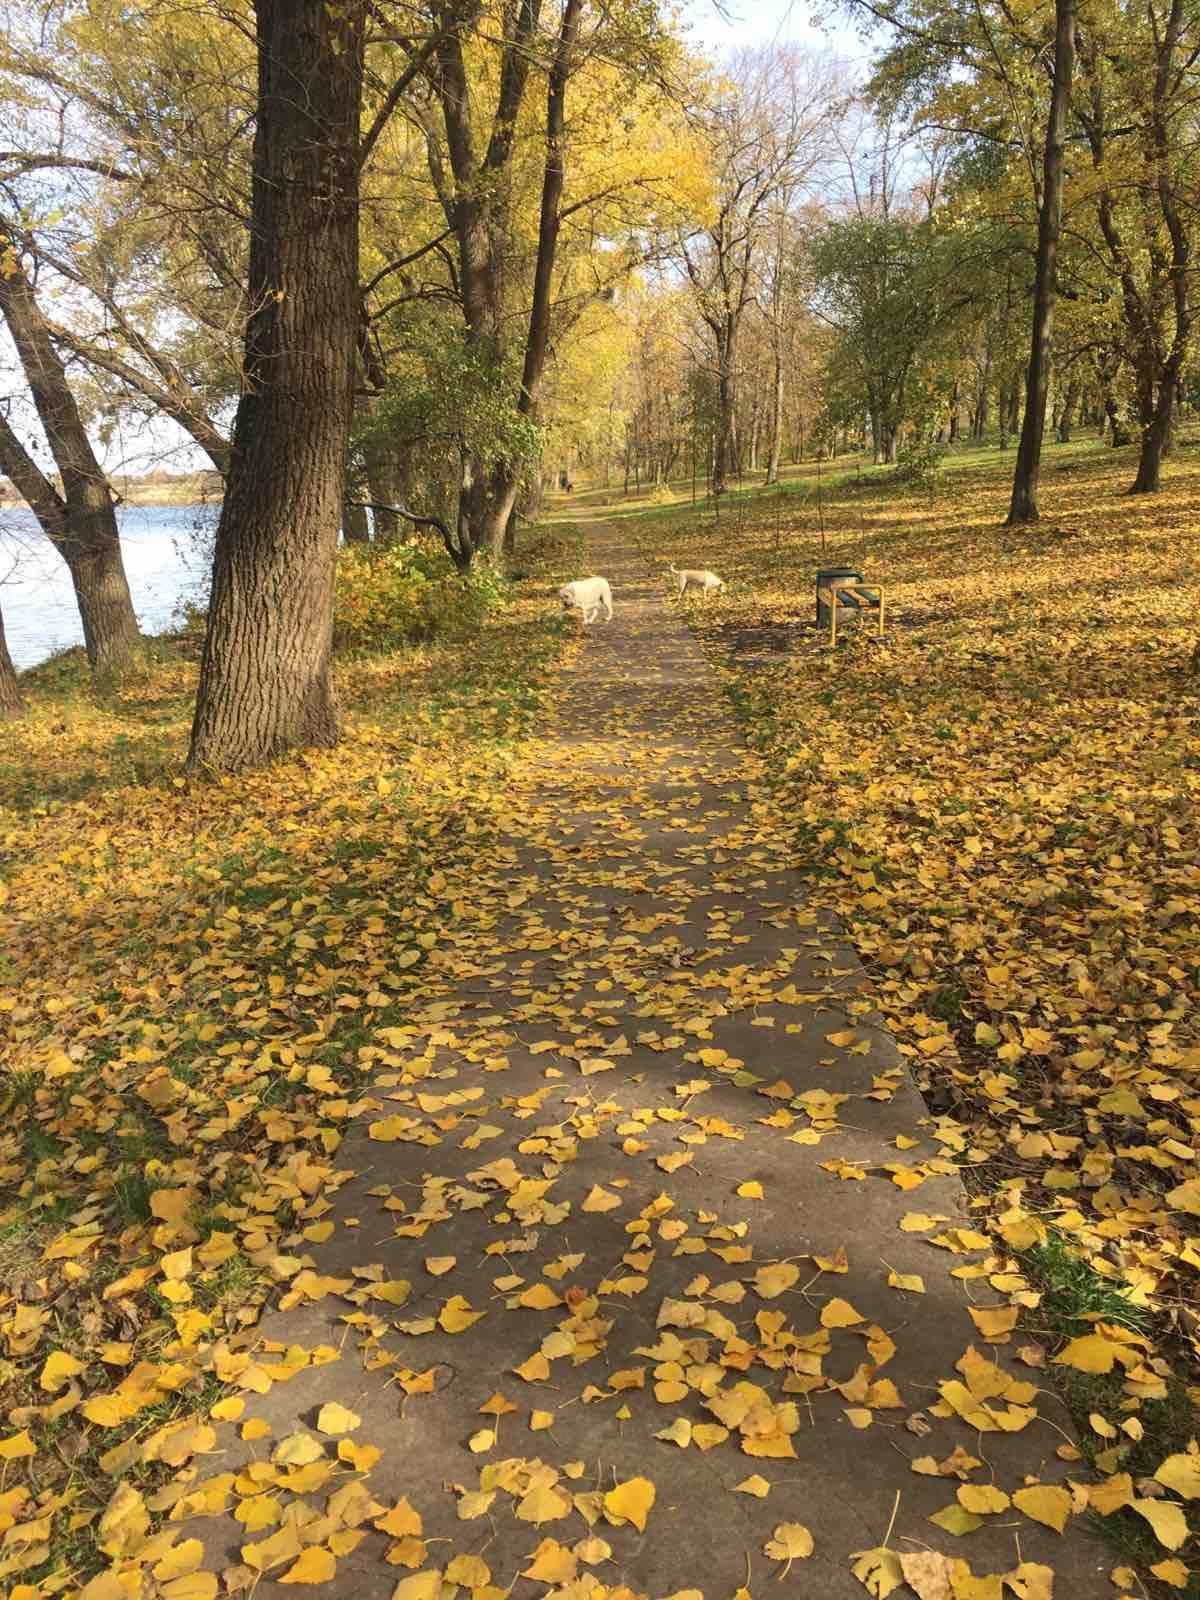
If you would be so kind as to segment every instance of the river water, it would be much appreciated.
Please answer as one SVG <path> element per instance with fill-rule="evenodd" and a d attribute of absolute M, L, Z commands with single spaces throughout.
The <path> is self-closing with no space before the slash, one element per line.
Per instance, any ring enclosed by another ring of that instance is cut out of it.
<path fill-rule="evenodd" d="M 144 634 L 164 632 L 184 601 L 203 601 L 207 591 L 209 551 L 219 509 L 217 504 L 170 507 L 123 507 L 117 512 L 125 567 L 137 616 Z M 0 604 L 9 649 L 17 669 L 25 669 L 70 646 L 83 644 L 83 636 L 71 582 L 65 563 L 41 533 L 33 516 L 25 510 L 0 506 Z"/>

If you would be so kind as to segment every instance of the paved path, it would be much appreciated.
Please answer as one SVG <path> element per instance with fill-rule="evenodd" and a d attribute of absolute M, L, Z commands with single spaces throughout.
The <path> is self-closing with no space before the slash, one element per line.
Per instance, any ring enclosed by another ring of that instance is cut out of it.
<path fill-rule="evenodd" d="M 862 970 L 833 927 L 812 913 L 754 794 L 754 769 L 705 658 L 636 555 L 611 531 L 596 529 L 589 560 L 614 581 L 617 620 L 591 630 L 537 754 L 538 776 L 513 798 L 511 838 L 480 874 L 481 905 L 501 904 L 503 916 L 467 915 L 465 943 L 433 961 L 432 992 L 340 1155 L 359 1175 L 335 1199 L 333 1236 L 310 1251 L 328 1294 L 271 1316 L 261 1332 L 285 1346 L 334 1346 L 341 1355 L 249 1400 L 274 1433 L 251 1447 L 235 1438 L 221 1468 L 314 1428 L 320 1406 L 337 1400 L 363 1419 L 350 1438 L 383 1451 L 359 1490 L 300 1467 L 283 1493 L 269 1468 L 258 1469 L 279 1521 L 251 1533 L 231 1519 L 197 1522 L 211 1569 L 241 1566 L 241 1547 L 282 1534 L 335 1552 L 337 1593 L 386 1598 L 398 1581 L 436 1570 L 470 1587 L 508 1590 L 544 1539 L 556 1541 L 517 1593 L 535 1597 L 575 1579 L 567 1600 L 584 1600 L 599 1585 L 659 1598 L 698 1589 L 710 1600 L 769 1592 L 783 1565 L 763 1552 L 778 1524 L 803 1523 L 815 1549 L 791 1567 L 783 1592 L 820 1600 L 865 1596 L 850 1555 L 888 1541 L 897 1556 L 936 1551 L 968 1559 L 975 1574 L 1010 1571 L 1022 1559 L 1055 1568 L 1054 1600 L 1104 1593 L 1111 1558 L 1076 1531 L 1063 1537 L 1011 1510 L 961 1538 L 926 1519 L 954 1501 L 960 1478 L 913 1472 L 914 1457 L 975 1456 L 969 1480 L 1017 1490 L 1026 1477 L 1057 1479 L 1065 1415 L 1045 1391 L 1032 1400 L 1040 1415 L 1014 1434 L 931 1414 L 947 1379 L 962 1402 L 1015 1419 L 1005 1382 L 1040 1383 L 1030 1368 L 996 1370 L 966 1306 L 1008 1304 L 983 1275 L 956 1281 L 949 1273 L 986 1257 L 931 1247 L 929 1237 L 962 1225 L 963 1196 L 891 1040 L 871 1016 Z M 607 1491 L 639 1477 L 656 1487 L 643 1529 L 613 1521 Z M 436 1578 L 417 1579 L 402 1600 L 440 1600 Z M 923 1277 L 924 1295 L 889 1286 L 889 1273 Z M 948 1220 L 909 1233 L 900 1221 L 913 1211 Z M 1035 1572 L 1018 1592 L 1042 1600 L 1052 1592 Z M 771 1486 L 765 1499 L 735 1488 L 756 1474 Z M 372 1524 L 403 1495 L 421 1520 L 401 1507 L 378 1532 Z M 956 1366 L 973 1343 L 979 1353 L 965 1386 Z"/>

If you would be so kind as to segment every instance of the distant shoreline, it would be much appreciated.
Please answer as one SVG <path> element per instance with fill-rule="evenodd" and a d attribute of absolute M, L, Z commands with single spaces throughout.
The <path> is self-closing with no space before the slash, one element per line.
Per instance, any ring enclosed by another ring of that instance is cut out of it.
<path fill-rule="evenodd" d="M 155 494 L 152 490 L 125 497 L 117 507 L 117 512 L 126 507 L 139 508 L 210 509 L 220 509 L 223 497 L 211 498 L 175 498 L 167 494 Z"/>
<path fill-rule="evenodd" d="M 118 516 L 122 510 L 130 508 L 140 509 L 155 508 L 220 510 L 222 498 L 177 497 L 168 492 L 157 492 L 151 489 L 125 496 L 115 505 Z M 19 497 L 0 494 L 0 511 L 29 509 L 26 501 Z"/>
<path fill-rule="evenodd" d="M 117 501 L 117 509 L 124 507 L 146 508 L 167 507 L 178 509 L 215 506 L 219 507 L 223 499 L 225 485 L 221 476 L 212 470 L 180 474 L 165 472 L 152 473 L 142 476 L 117 474 L 108 481 Z M 0 509 L 23 508 L 27 503 L 16 491 L 9 480 L 0 483 Z M 51 479 L 56 488 L 61 488 L 57 478 Z"/>

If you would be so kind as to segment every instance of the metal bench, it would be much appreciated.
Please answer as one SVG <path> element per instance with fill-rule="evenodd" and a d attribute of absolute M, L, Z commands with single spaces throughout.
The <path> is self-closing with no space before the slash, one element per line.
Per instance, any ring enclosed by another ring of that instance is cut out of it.
<path fill-rule="evenodd" d="M 866 587 L 863 574 L 853 569 L 819 569 L 816 578 L 816 614 L 818 627 L 829 627 L 831 647 L 836 646 L 840 624 L 848 618 L 860 619 L 869 615 L 878 615 L 878 636 L 883 637 L 885 626 L 885 590 L 880 586 Z"/>

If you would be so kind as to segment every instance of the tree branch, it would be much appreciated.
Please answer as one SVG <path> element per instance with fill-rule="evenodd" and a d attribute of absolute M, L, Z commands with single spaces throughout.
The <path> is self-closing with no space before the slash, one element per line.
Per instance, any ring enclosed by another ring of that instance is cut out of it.
<path fill-rule="evenodd" d="M 15 166 L 16 172 L 0 174 L 0 179 L 6 179 L 19 173 L 40 170 L 77 170 L 91 172 L 104 177 L 126 182 L 138 182 L 136 175 L 102 161 L 51 154 L 30 154 L 14 151 L 0 151 L 0 164 L 11 163 Z"/>
<path fill-rule="evenodd" d="M 460 558 L 460 552 L 450 533 L 449 529 L 441 518 L 434 516 L 424 516 L 413 513 L 401 506 L 380 504 L 375 502 L 348 502 L 352 507 L 393 514 L 418 526 L 425 526 L 435 528 L 441 537 L 446 549 L 452 560 L 457 565 Z"/>
<path fill-rule="evenodd" d="M 430 34 L 423 45 L 391 87 L 360 144 L 357 161 L 360 172 L 365 165 L 405 92 L 433 57 L 439 43 L 438 34 L 434 32 Z"/>

